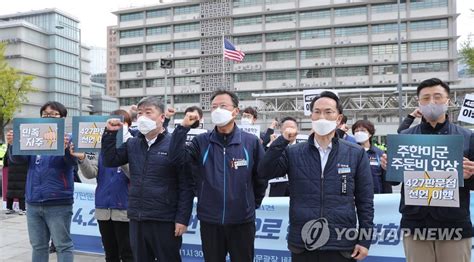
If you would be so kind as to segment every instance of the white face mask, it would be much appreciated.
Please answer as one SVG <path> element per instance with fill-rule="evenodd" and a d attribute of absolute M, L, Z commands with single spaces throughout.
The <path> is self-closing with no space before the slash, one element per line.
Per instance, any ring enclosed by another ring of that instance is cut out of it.
<path fill-rule="evenodd" d="M 337 125 L 337 123 L 334 119 L 334 121 L 330 121 L 325 119 L 318 119 L 320 120 L 312 121 L 312 127 L 313 129 L 318 135 L 323 136 L 327 135 L 336 129 Z"/>
<path fill-rule="evenodd" d="M 144 116 L 140 116 L 137 120 L 137 125 L 139 132 L 145 135 L 157 128 L 156 122 Z"/>
<path fill-rule="evenodd" d="M 251 125 L 253 124 L 252 119 L 243 117 L 241 120 L 241 125 Z"/>
<path fill-rule="evenodd" d="M 357 143 L 365 143 L 368 139 L 369 141 L 369 134 L 363 131 L 357 131 L 359 132 L 355 132 L 354 137 Z"/>
<path fill-rule="evenodd" d="M 219 127 L 225 126 L 226 125 L 233 119 L 232 114 L 232 112 L 221 108 L 216 108 L 211 114 L 211 119 L 212 123 Z"/>

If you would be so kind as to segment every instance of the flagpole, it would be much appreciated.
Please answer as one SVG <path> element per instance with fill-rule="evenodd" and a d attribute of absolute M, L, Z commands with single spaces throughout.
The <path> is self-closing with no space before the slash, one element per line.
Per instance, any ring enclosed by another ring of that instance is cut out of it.
<path fill-rule="evenodd" d="M 225 90 L 227 88 L 224 86 L 225 80 L 225 49 L 225 36 L 223 32 L 222 35 L 222 86 Z"/>

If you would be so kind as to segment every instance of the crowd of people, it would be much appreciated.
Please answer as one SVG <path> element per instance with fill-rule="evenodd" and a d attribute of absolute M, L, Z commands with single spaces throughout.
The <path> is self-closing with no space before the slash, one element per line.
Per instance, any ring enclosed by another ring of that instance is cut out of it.
<path fill-rule="evenodd" d="M 102 149 L 98 154 L 75 152 L 70 135 L 64 135 L 64 156 L 38 155 L 26 156 L 14 155 L 11 146 L 14 140 L 12 131 L 7 132 L 8 151 L 3 164 L 8 167 L 9 179 L 7 213 L 14 213 L 12 205 L 14 197 L 20 200 L 20 214 L 26 214 L 29 238 L 32 249 L 32 261 L 48 261 L 50 239 L 54 243 L 59 261 L 73 261 L 73 243 L 70 232 L 74 186 L 74 170 L 79 169 L 85 178 L 96 178 L 95 213 L 107 261 L 181 261 L 180 250 L 193 207 L 193 199 L 197 196 L 197 216 L 200 222 L 200 236 L 205 262 L 223 262 L 228 254 L 234 262 L 251 262 L 255 254 L 256 212 L 265 196 L 288 196 L 290 201 L 289 210 L 288 248 L 293 262 L 308 261 L 349 261 L 362 260 L 368 256 L 372 238 L 338 239 L 337 230 L 343 228 L 370 231 L 374 226 L 374 194 L 392 193 L 392 186 L 399 184 L 386 180 L 387 156 L 384 150 L 374 144 L 375 125 L 367 120 L 357 120 L 349 129 L 340 98 L 330 91 L 324 91 L 310 103 L 312 129 L 306 142 L 296 141 L 300 132 L 297 119 L 287 116 L 273 120 L 269 128 L 258 136 L 243 131 L 238 125 L 255 125 L 258 114 L 254 108 L 247 108 L 240 112 L 238 95 L 229 91 L 216 91 L 211 98 L 211 120 L 214 128 L 187 141 L 187 135 L 190 130 L 201 126 L 203 115 L 199 106 L 186 109 L 184 119 L 170 134 L 168 124 L 176 111 L 166 107 L 157 97 L 145 97 L 129 111 L 117 110 L 111 114 L 123 116 L 123 120 L 109 119 L 102 137 Z M 403 237 L 406 261 L 470 261 L 472 229 L 469 206 L 469 191 L 474 188 L 474 136 L 471 131 L 452 123 L 447 115 L 450 92 L 448 85 L 435 77 L 421 82 L 417 90 L 420 106 L 404 120 L 397 132 L 406 134 L 462 135 L 465 141 L 463 152 L 464 187 L 459 189 L 460 207 L 426 207 L 405 205 L 402 191 L 399 211 L 402 215 L 401 227 L 413 230 L 421 228 L 460 228 L 462 239 L 443 239 L 438 235 L 435 240 L 416 239 L 411 234 Z M 312 220 L 326 224 L 329 234 L 326 242 L 319 246 L 307 241 L 304 230 Z M 59 102 L 48 102 L 39 110 L 42 118 L 67 118 L 67 109 Z M 123 145 L 116 147 L 118 133 L 122 134 Z M 421 118 L 421 123 L 411 127 L 415 118 Z"/>

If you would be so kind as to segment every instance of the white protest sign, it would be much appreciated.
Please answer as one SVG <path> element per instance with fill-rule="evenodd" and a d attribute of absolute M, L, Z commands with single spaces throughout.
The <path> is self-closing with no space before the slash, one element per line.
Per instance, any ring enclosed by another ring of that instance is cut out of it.
<path fill-rule="evenodd" d="M 315 97 L 319 96 L 323 91 L 328 91 L 332 92 L 338 96 L 338 94 L 337 92 L 333 90 L 315 89 L 310 89 L 308 90 L 303 90 L 303 94 L 304 110 L 304 115 L 308 116 L 311 115 L 311 110 L 310 106 L 311 102 L 314 98 Z"/>
<path fill-rule="evenodd" d="M 465 98 L 463 102 L 463 105 L 461 109 L 458 117 L 458 121 L 466 122 L 467 123 L 474 124 L 474 94 L 466 94 Z"/>
<path fill-rule="evenodd" d="M 449 207 L 460 207 L 459 198 L 458 175 L 456 170 L 454 171 L 404 171 L 404 187 L 405 205 L 424 206 Z"/>

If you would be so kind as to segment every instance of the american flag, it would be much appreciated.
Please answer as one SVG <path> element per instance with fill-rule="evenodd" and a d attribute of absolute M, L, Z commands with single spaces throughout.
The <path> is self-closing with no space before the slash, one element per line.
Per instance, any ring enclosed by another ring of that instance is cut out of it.
<path fill-rule="evenodd" d="M 231 42 L 224 38 L 224 57 L 230 60 L 236 61 L 241 63 L 245 56 L 245 53 L 237 49 L 236 48 Z"/>

